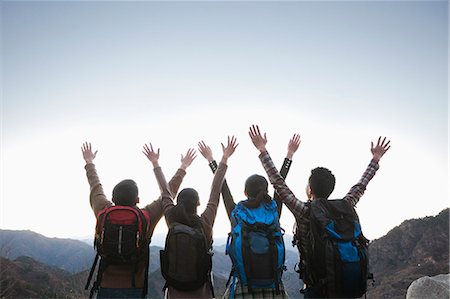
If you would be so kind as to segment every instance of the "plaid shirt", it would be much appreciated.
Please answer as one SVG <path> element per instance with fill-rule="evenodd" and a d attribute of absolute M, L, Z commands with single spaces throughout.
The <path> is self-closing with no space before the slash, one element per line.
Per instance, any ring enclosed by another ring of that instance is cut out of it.
<path fill-rule="evenodd" d="M 300 218 L 307 213 L 307 205 L 302 201 L 296 198 L 292 191 L 288 187 L 276 168 L 268 152 L 264 152 L 259 155 L 259 157 L 271 183 L 286 205 L 291 211 L 296 218 Z M 356 205 L 363 194 L 369 182 L 373 178 L 380 165 L 374 160 L 371 161 L 358 183 L 354 185 L 343 199 L 349 201 L 354 206 Z"/>
<path fill-rule="evenodd" d="M 249 293 L 247 287 L 242 285 L 236 280 L 235 287 L 235 292 L 233 298 L 240 299 L 289 299 L 288 293 L 287 295 L 282 284 L 280 286 L 280 293 L 276 295 L 276 291 L 273 289 L 252 289 L 252 292 Z M 223 296 L 222 295 L 222 299 L 230 298 L 230 293 L 232 284 L 230 283 Z"/>
<path fill-rule="evenodd" d="M 297 226 L 297 235 L 300 236 L 297 245 L 300 252 L 301 263 L 300 268 L 302 278 L 306 284 L 311 284 L 312 282 L 307 272 L 307 262 L 304 257 L 308 256 L 307 236 L 309 235 L 309 205 L 302 201 L 296 198 L 292 191 L 288 187 L 276 168 L 268 152 L 263 152 L 259 157 L 271 183 L 286 205 L 296 218 Z M 343 199 L 349 201 L 353 207 L 356 205 L 363 194 L 369 182 L 373 177 L 380 166 L 376 161 L 372 160 L 371 161 L 357 184 L 353 186 Z"/>

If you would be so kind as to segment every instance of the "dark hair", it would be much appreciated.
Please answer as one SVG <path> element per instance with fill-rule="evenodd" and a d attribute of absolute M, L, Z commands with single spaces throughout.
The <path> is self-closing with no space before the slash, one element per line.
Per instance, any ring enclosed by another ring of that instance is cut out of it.
<path fill-rule="evenodd" d="M 311 174 L 309 178 L 309 184 L 312 192 L 316 198 L 323 198 L 327 199 L 333 191 L 335 186 L 335 177 L 329 169 L 321 167 L 318 167 L 312 170 L 311 169 Z"/>
<path fill-rule="evenodd" d="M 270 195 L 268 195 L 268 183 L 266 179 L 262 176 L 254 174 L 246 179 L 245 186 L 245 192 L 249 200 L 245 202 L 244 205 L 249 208 L 254 208 L 258 207 L 262 203 L 269 203 L 272 199 Z"/>
<path fill-rule="evenodd" d="M 197 208 L 199 200 L 199 196 L 196 190 L 192 188 L 186 188 L 179 192 L 177 199 L 177 204 L 173 207 L 169 213 L 168 218 L 168 222 L 176 222 L 184 224 L 192 227 L 199 224 L 200 218 L 197 214 Z"/>
<path fill-rule="evenodd" d="M 114 188 L 112 194 L 112 200 L 116 205 L 129 206 L 135 206 L 138 201 L 138 188 L 136 182 L 130 179 L 126 179 L 118 183 Z"/>

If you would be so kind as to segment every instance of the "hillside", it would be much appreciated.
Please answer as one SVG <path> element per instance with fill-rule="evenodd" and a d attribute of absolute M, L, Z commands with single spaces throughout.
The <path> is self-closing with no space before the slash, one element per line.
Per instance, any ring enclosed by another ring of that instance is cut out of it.
<path fill-rule="evenodd" d="M 95 252 L 92 245 L 90 246 L 80 241 L 69 239 L 49 238 L 28 230 L 22 231 L 4 230 L 0 230 L 0 256 L 13 260 L 20 256 L 26 256 L 31 257 L 35 260 L 43 263 L 47 265 L 54 266 L 73 273 L 85 270 L 90 267 L 95 256 Z"/>
<path fill-rule="evenodd" d="M 29 257 L 22 256 L 13 261 L 0 257 L 1 270 L 0 271 L 0 298 L 77 298 L 86 297 L 87 293 L 83 292 L 82 285 L 85 278 L 78 275 L 74 275 L 68 272 L 55 267 L 52 267 L 36 261 Z"/>
<path fill-rule="evenodd" d="M 445 209 L 438 216 L 408 220 L 391 230 L 388 234 L 381 238 L 374 241 L 370 244 L 370 260 L 371 270 L 375 276 L 375 285 L 369 289 L 368 295 L 373 298 L 405 298 L 407 289 L 411 282 L 416 279 L 423 276 L 432 276 L 444 273 L 449 273 L 449 209 Z"/>

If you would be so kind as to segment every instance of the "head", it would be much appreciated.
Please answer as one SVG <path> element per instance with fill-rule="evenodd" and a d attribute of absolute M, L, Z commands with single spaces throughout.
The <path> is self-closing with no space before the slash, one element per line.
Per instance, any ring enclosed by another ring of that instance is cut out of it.
<path fill-rule="evenodd" d="M 182 206 L 186 213 L 191 214 L 196 214 L 197 212 L 197 207 L 200 205 L 198 192 L 195 189 L 191 188 L 186 188 L 179 192 L 179 193 L 177 197 L 177 206 Z"/>
<path fill-rule="evenodd" d="M 169 221 L 172 221 L 184 224 L 192 227 L 198 224 L 200 218 L 197 214 L 197 208 L 199 205 L 199 196 L 196 190 L 191 188 L 186 188 L 179 192 L 177 199 L 177 205 L 170 210 L 169 215 Z"/>
<path fill-rule="evenodd" d="M 263 202 L 270 202 L 271 198 L 268 194 L 268 183 L 266 179 L 262 176 L 254 174 L 246 179 L 245 186 L 245 194 L 249 200 L 247 203 L 247 207 L 255 207 L 259 206 Z"/>
<path fill-rule="evenodd" d="M 114 188 L 112 194 L 112 200 L 115 205 L 128 206 L 132 206 L 136 205 L 139 201 L 137 184 L 132 179 L 127 179 L 118 183 Z"/>
<path fill-rule="evenodd" d="M 321 167 L 318 167 L 312 170 L 311 169 L 311 174 L 309 178 L 307 189 L 307 195 L 309 199 L 323 198 L 327 199 L 333 191 L 335 186 L 335 177 L 329 169 Z"/>

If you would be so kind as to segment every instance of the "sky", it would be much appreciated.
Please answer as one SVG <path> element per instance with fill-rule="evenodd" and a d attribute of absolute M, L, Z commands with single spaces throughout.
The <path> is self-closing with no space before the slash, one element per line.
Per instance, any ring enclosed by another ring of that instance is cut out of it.
<path fill-rule="evenodd" d="M 98 153 L 95 163 L 106 194 L 122 179 L 133 178 L 139 186 L 142 207 L 156 199 L 159 191 L 150 163 L 141 152 L 143 144 L 150 142 L 161 149 L 160 163 L 168 180 L 180 165 L 180 156 L 203 140 L 210 145 L 217 160 L 221 158 L 221 144 L 230 134 L 237 137 L 240 146 L 229 160 L 226 177 L 235 200 L 244 200 L 244 180 L 254 173 L 265 174 L 248 135 L 249 125 L 258 124 L 268 137 L 267 149 L 279 167 L 286 155 L 288 142 L 294 133 L 301 134 L 302 143 L 294 158 L 286 182 L 300 200 L 306 200 L 305 188 L 311 169 L 320 166 L 330 168 L 337 178 L 336 189 L 329 198 L 342 198 L 359 179 L 371 158 L 370 143 L 381 135 L 390 138 L 392 147 L 380 163 L 380 168 L 357 207 L 364 233 L 370 239 L 379 238 L 407 219 L 436 215 L 449 206 L 448 178 L 448 91 L 449 9 L 447 1 L 289 1 L 285 2 L 153 1 L 1 1 L 1 229 L 28 229 L 51 237 L 74 238 L 93 236 L 95 217 L 89 205 L 89 189 L 80 148 L 84 141 L 90 141 Z M 208 199 L 213 176 L 205 159 L 200 154 L 188 170 L 181 188 L 194 187 L 200 194 L 202 212 Z M 231 227 L 221 202 L 214 228 L 215 238 L 225 237 Z M 292 232 L 294 217 L 284 208 L 280 221 L 287 232 Z M 154 233 L 164 235 L 168 230 L 162 220 Z"/>

